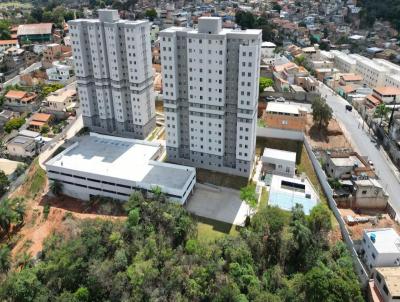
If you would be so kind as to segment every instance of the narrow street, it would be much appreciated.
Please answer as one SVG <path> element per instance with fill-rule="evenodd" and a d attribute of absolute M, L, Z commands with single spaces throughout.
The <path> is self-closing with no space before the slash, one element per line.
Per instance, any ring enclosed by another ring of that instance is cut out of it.
<path fill-rule="evenodd" d="M 355 109 L 351 113 L 345 109 L 345 105 L 348 104 L 344 99 L 337 95 L 333 94 L 331 89 L 322 83 L 319 88 L 322 97 L 326 99 L 327 102 L 332 109 L 335 117 L 340 124 L 347 138 L 350 140 L 353 147 L 360 155 L 365 156 L 373 162 L 378 176 L 382 185 L 388 193 L 390 197 L 390 202 L 396 212 L 400 214 L 400 193 L 399 172 L 390 160 L 391 159 L 386 158 L 386 154 L 381 146 L 377 145 L 373 137 L 369 134 L 367 125 L 365 125 L 363 130 L 363 122 L 361 117 Z"/>

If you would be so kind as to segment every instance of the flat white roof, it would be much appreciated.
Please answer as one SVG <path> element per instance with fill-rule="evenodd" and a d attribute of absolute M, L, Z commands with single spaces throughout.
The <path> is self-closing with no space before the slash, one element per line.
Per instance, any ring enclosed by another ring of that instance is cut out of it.
<path fill-rule="evenodd" d="M 352 155 L 348 157 L 335 157 L 331 158 L 331 160 L 334 164 L 335 166 L 340 167 L 347 167 L 357 165 L 357 167 L 365 167 L 365 166 L 360 160 L 357 156 Z"/>
<path fill-rule="evenodd" d="M 269 204 L 273 206 L 277 206 L 282 209 L 289 211 L 297 204 L 301 204 L 303 208 L 305 214 L 308 215 L 313 207 L 317 204 L 319 199 L 317 194 L 314 190 L 311 184 L 307 178 L 302 179 L 286 177 L 277 175 L 273 175 L 270 186 L 269 200 Z"/>
<path fill-rule="evenodd" d="M 58 155 L 47 162 L 45 166 L 68 169 L 74 171 L 100 176 L 105 179 L 109 178 L 113 178 L 141 183 L 155 186 L 166 187 L 176 189 L 182 189 L 190 177 L 195 173 L 195 169 L 191 167 L 177 165 L 154 161 L 153 158 L 156 157 L 161 145 L 154 143 L 138 140 L 102 135 L 91 133 L 90 136 L 81 137 L 79 141 Z"/>
<path fill-rule="evenodd" d="M 263 152 L 263 157 L 278 159 L 295 163 L 296 161 L 296 152 L 292 152 L 283 150 L 269 148 L 265 148 Z"/>
<path fill-rule="evenodd" d="M 262 42 L 261 47 L 264 48 L 275 48 L 276 46 L 277 45 L 271 42 Z"/>
<path fill-rule="evenodd" d="M 379 253 L 399 253 L 400 255 L 400 237 L 393 228 L 383 228 L 379 229 L 375 229 L 365 230 L 364 231 L 370 239 L 372 234 L 375 234 L 375 242 L 373 242 L 374 245 L 376 249 Z"/>
<path fill-rule="evenodd" d="M 306 109 L 297 105 L 285 103 L 277 102 L 270 102 L 267 104 L 266 111 L 269 112 L 276 112 L 292 114 L 299 114 L 299 109 L 301 109 L 303 111 L 307 111 Z"/>

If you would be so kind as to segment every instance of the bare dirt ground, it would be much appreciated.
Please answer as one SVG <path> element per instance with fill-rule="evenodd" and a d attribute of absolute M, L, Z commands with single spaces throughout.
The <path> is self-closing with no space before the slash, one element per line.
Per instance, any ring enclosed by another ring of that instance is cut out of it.
<path fill-rule="evenodd" d="M 332 119 L 329 124 L 327 129 L 322 129 L 317 126 L 313 124 L 312 116 L 310 113 L 307 117 L 306 131 L 306 135 L 307 139 L 310 143 L 313 149 L 321 149 L 325 150 L 330 149 L 336 149 L 351 148 L 351 146 L 345 137 L 339 125 L 336 120 Z"/>
<path fill-rule="evenodd" d="M 95 213 L 100 210 L 98 204 L 91 207 L 79 200 L 64 196 L 56 197 L 50 197 L 48 193 L 49 188 L 47 179 L 37 196 L 29 199 L 30 191 L 29 182 L 24 183 L 16 191 L 11 194 L 10 198 L 17 197 L 24 197 L 26 201 L 26 209 L 24 223 L 22 227 L 13 231 L 13 238 L 17 239 L 12 249 L 12 255 L 15 261 L 23 254 L 27 254 L 34 258 L 42 249 L 45 239 L 55 232 L 61 233 L 67 237 L 80 230 L 76 227 L 81 219 L 103 219 L 122 220 L 126 218 L 122 216 L 100 215 Z M 37 172 L 37 167 L 31 167 L 27 179 Z M 50 205 L 47 218 L 44 209 L 46 204 Z"/>
<path fill-rule="evenodd" d="M 381 228 L 394 228 L 400 234 L 400 225 L 390 218 L 388 214 L 382 212 L 381 217 L 376 224 L 370 223 L 372 222 L 361 223 L 351 226 L 347 224 L 347 227 L 353 240 L 358 240 L 362 239 L 364 229 Z M 345 217 L 349 215 L 354 217 L 373 217 L 376 215 L 361 214 L 357 214 L 351 209 L 339 209 L 342 217 Z"/>

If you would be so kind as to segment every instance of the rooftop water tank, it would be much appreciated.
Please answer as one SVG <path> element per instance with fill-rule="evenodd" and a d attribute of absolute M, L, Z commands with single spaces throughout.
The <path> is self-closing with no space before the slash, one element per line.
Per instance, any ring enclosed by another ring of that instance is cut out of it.
<path fill-rule="evenodd" d="M 370 236 L 371 241 L 374 243 L 376 242 L 376 234 L 375 233 L 371 233 Z"/>

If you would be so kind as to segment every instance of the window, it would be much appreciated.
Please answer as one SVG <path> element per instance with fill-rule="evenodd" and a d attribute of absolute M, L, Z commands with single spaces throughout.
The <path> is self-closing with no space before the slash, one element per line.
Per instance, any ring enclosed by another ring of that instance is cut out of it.
<path fill-rule="evenodd" d="M 389 293 L 388 289 L 386 285 L 384 285 L 383 288 L 383 290 L 388 297 Z"/>

